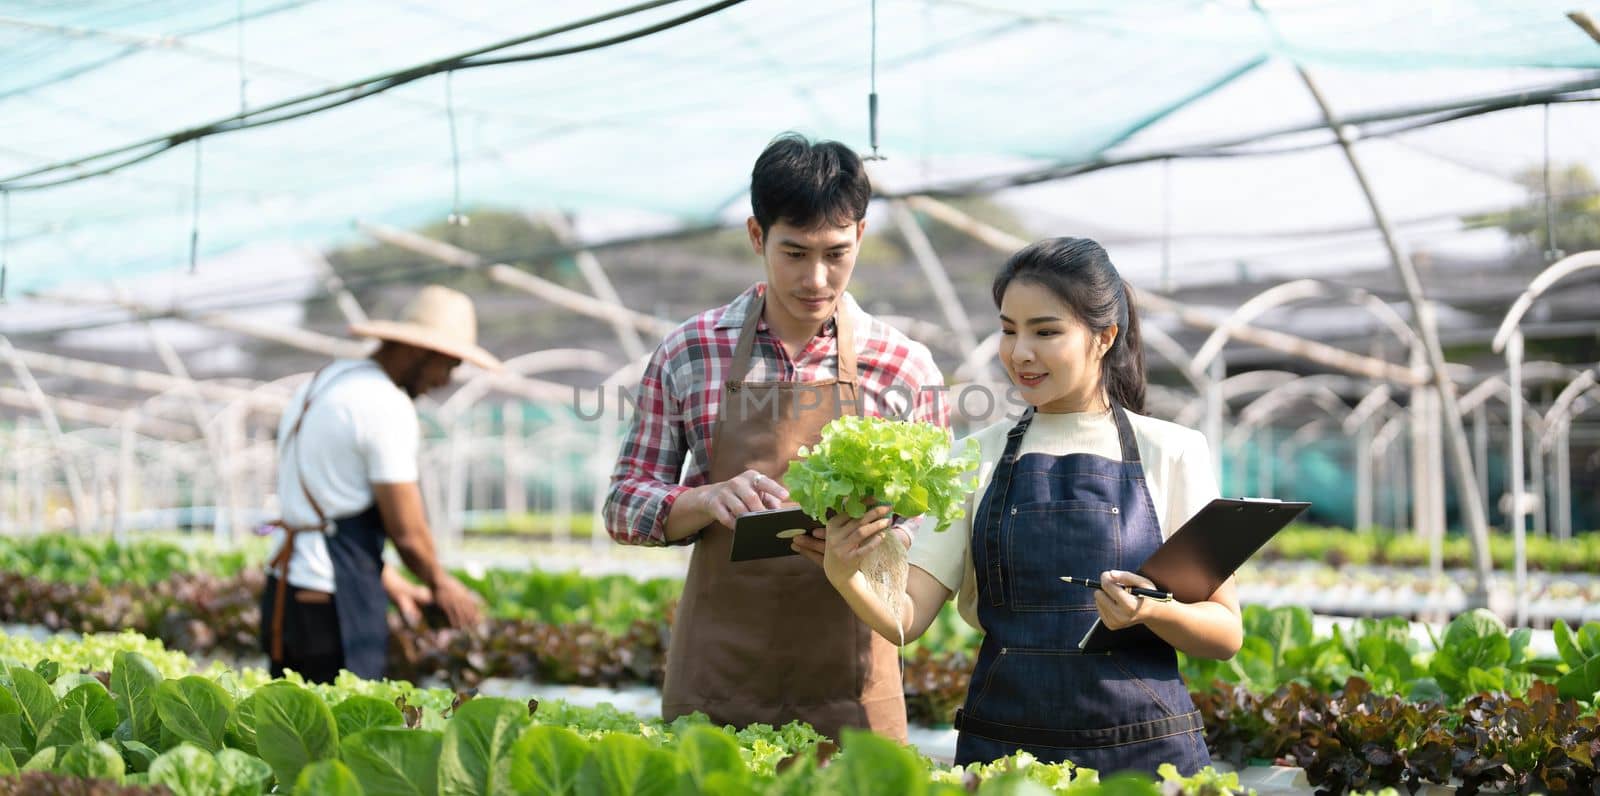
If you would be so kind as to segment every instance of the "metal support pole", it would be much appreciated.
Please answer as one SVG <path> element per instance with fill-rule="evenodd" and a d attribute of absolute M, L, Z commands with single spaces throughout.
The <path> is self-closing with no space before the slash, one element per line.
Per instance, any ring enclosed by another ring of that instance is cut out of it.
<path fill-rule="evenodd" d="M 626 307 L 592 250 L 574 249 L 573 257 L 591 292 L 605 303 Z M 608 321 L 612 327 L 627 361 L 632 361 L 649 353 L 637 329 L 620 319 L 613 317 Z M 577 234 L 567 217 L 560 213 L 552 213 L 545 216 L 546 221 L 562 245 L 571 247 L 578 245 Z"/>
<path fill-rule="evenodd" d="M 137 411 L 129 410 L 124 413 L 120 427 L 115 508 L 112 527 L 113 538 L 120 544 L 126 543 L 126 519 L 131 509 L 130 505 L 133 491 L 131 482 L 135 473 L 135 451 L 136 440 L 134 429 L 139 416 Z"/>
<path fill-rule="evenodd" d="M 1570 418 L 1561 418 L 1554 441 L 1555 474 L 1554 487 L 1556 492 L 1555 511 L 1555 533 L 1558 540 L 1565 542 L 1572 538 L 1572 507 L 1570 447 Z"/>
<path fill-rule="evenodd" d="M 48 397 L 40 387 L 23 359 L 17 355 L 7 338 L 0 336 L 0 358 L 6 359 L 19 382 L 32 401 L 46 432 L 49 443 L 64 474 L 70 499 L 73 505 L 75 525 L 80 534 L 87 533 L 89 526 L 89 505 L 82 481 L 74 459 L 69 451 L 64 434 Z"/>
<path fill-rule="evenodd" d="M 527 510 L 526 487 L 522 464 L 523 436 L 523 406 L 520 402 L 509 402 L 502 403 L 502 455 L 504 470 L 504 511 L 508 518 L 525 514 Z"/>
<path fill-rule="evenodd" d="M 1226 369 L 1223 356 L 1219 355 L 1210 363 L 1205 397 L 1204 432 L 1212 457 L 1212 466 L 1219 485 L 1223 485 L 1224 470 L 1223 465 L 1223 416 L 1225 409 L 1225 400 L 1222 390 L 1222 384 L 1226 376 Z"/>
<path fill-rule="evenodd" d="M 1475 468 L 1478 480 L 1480 493 L 1483 497 L 1485 516 L 1489 514 L 1488 496 L 1489 492 L 1488 476 L 1489 470 L 1489 441 L 1487 409 L 1481 404 L 1473 409 L 1473 425 L 1475 460 Z"/>
<path fill-rule="evenodd" d="M 1508 453 L 1510 473 L 1511 504 L 1508 519 L 1514 542 L 1515 625 L 1521 626 L 1525 619 L 1525 595 L 1527 583 L 1526 563 L 1525 486 L 1523 473 L 1524 457 L 1524 411 L 1522 383 L 1522 367 L 1524 340 L 1521 332 L 1518 328 L 1509 339 L 1506 348 L 1509 389 L 1508 401 L 1510 418 Z"/>
<path fill-rule="evenodd" d="M 1538 444 L 1541 435 L 1536 421 L 1527 441 L 1528 465 L 1530 501 L 1529 506 L 1532 519 L 1532 533 L 1537 536 L 1548 537 L 1547 508 L 1549 491 L 1545 471 L 1544 451 Z"/>
<path fill-rule="evenodd" d="M 1257 482 L 1256 491 L 1258 497 L 1271 497 L 1274 491 L 1273 478 L 1274 460 L 1273 462 L 1274 448 L 1272 426 L 1267 425 L 1262 427 L 1261 432 L 1257 439 Z"/>
<path fill-rule="evenodd" d="M 897 228 L 908 243 L 915 259 L 922 270 L 950 328 L 956 336 L 962 350 L 974 350 L 978 344 L 972 325 L 946 270 L 905 200 L 893 200 L 890 207 Z"/>
<path fill-rule="evenodd" d="M 1347 133 L 1310 74 L 1303 67 L 1295 65 L 1299 75 L 1323 114 L 1326 125 L 1335 136 L 1353 174 L 1363 193 L 1387 247 L 1394 267 L 1406 291 L 1428 359 L 1432 378 L 1438 390 L 1448 433 L 1445 439 L 1449 447 L 1458 486 L 1462 493 L 1463 517 L 1474 548 L 1474 569 L 1478 577 L 1478 587 L 1468 600 L 1475 607 L 1486 607 L 1488 603 L 1488 583 L 1492 568 L 1486 523 L 1477 489 L 1454 383 L 1449 377 L 1436 326 L 1427 315 L 1426 299 L 1413 263 L 1402 248 L 1397 235 L 1378 201 Z"/>
<path fill-rule="evenodd" d="M 1356 486 L 1355 530 L 1362 531 L 1370 529 L 1374 521 L 1372 442 L 1372 417 L 1363 420 L 1358 429 L 1355 454 Z"/>

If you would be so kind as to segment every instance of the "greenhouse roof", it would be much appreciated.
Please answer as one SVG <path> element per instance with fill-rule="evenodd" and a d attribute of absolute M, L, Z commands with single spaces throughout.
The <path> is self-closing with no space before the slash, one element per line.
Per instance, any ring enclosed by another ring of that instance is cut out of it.
<path fill-rule="evenodd" d="M 789 128 L 871 149 L 866 98 L 875 81 L 880 103 L 881 188 L 905 192 L 956 180 L 1095 161 L 1184 107 L 1271 63 L 1342 72 L 1544 70 L 1573 90 L 1592 90 L 1600 81 L 1572 83 L 1574 69 L 1600 69 L 1600 45 L 1568 16 L 1574 3 L 1526 0 L 1236 2 L 1217 0 L 879 0 L 874 65 L 873 4 L 832 0 L 733 1 L 620 4 L 381 2 L 374 0 L 88 0 L 68 3 L 0 0 L 0 182 L 8 212 L 6 254 L 13 291 L 169 270 L 200 257 L 264 239 L 327 243 L 349 235 L 355 218 L 407 225 L 484 205 L 630 213 L 660 225 L 713 222 L 741 213 L 749 163 L 772 135 Z M 316 109 L 359 94 L 360 99 L 276 123 L 234 130 L 254 122 Z M 1479 96 L 1469 80 L 1442 100 Z M 613 18 L 578 27 L 586 13 Z M 74 179 L 134 159 L 109 174 Z M 1282 125 L 1318 122 L 1298 115 Z"/>

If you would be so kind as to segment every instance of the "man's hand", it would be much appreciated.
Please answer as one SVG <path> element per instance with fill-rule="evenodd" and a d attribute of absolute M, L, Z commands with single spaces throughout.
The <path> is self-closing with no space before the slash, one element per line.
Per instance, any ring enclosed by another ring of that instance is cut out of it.
<path fill-rule="evenodd" d="M 439 579 L 432 592 L 433 600 L 446 615 L 452 627 L 460 629 L 477 627 L 482 620 L 481 600 L 477 594 L 469 589 L 453 576 L 444 573 Z"/>
<path fill-rule="evenodd" d="M 1096 590 L 1094 597 L 1102 623 L 1112 631 L 1147 622 L 1151 608 L 1144 596 L 1134 595 L 1124 587 L 1156 588 L 1155 584 L 1148 579 L 1135 573 L 1112 570 L 1101 573 L 1100 578 L 1102 589 Z"/>
<path fill-rule="evenodd" d="M 704 507 L 716 521 L 729 528 L 733 527 L 738 516 L 750 512 L 780 508 L 789 496 L 788 490 L 775 480 L 755 470 L 746 471 L 726 481 L 706 486 L 698 497 Z"/>
<path fill-rule="evenodd" d="M 421 585 L 412 583 L 404 578 L 394 567 L 386 565 L 382 571 L 382 579 L 383 587 L 389 598 L 395 605 L 407 626 L 415 628 L 420 626 L 423 618 L 421 606 L 433 603 L 432 591 Z"/>

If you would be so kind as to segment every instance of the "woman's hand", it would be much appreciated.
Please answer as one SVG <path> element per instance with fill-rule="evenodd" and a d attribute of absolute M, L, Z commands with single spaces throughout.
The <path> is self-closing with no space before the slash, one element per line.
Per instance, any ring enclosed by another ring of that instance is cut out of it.
<path fill-rule="evenodd" d="M 825 527 L 793 539 L 793 548 L 808 558 L 821 564 L 830 582 L 838 586 L 847 582 L 859 571 L 866 555 L 887 539 L 897 539 L 892 535 L 883 533 L 893 525 L 892 507 L 885 503 L 870 508 L 860 519 L 854 519 L 843 513 L 836 514 Z"/>
<path fill-rule="evenodd" d="M 1094 593 L 1094 598 L 1102 623 L 1111 630 L 1119 630 L 1135 625 L 1144 623 L 1151 618 L 1153 604 L 1143 596 L 1135 595 L 1128 591 L 1128 587 L 1157 588 L 1153 582 L 1135 573 L 1112 570 L 1101 573 L 1099 578 L 1102 588 Z"/>

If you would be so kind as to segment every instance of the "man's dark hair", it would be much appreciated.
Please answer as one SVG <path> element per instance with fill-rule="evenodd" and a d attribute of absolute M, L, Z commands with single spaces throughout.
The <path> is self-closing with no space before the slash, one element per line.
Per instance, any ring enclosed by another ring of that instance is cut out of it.
<path fill-rule="evenodd" d="M 778 220 L 807 230 L 825 222 L 841 225 L 861 221 L 865 216 L 872 190 L 862 159 L 845 145 L 832 141 L 811 141 L 798 133 L 788 132 L 774 139 L 759 156 L 752 171 L 751 186 L 752 211 L 764 236 Z"/>

